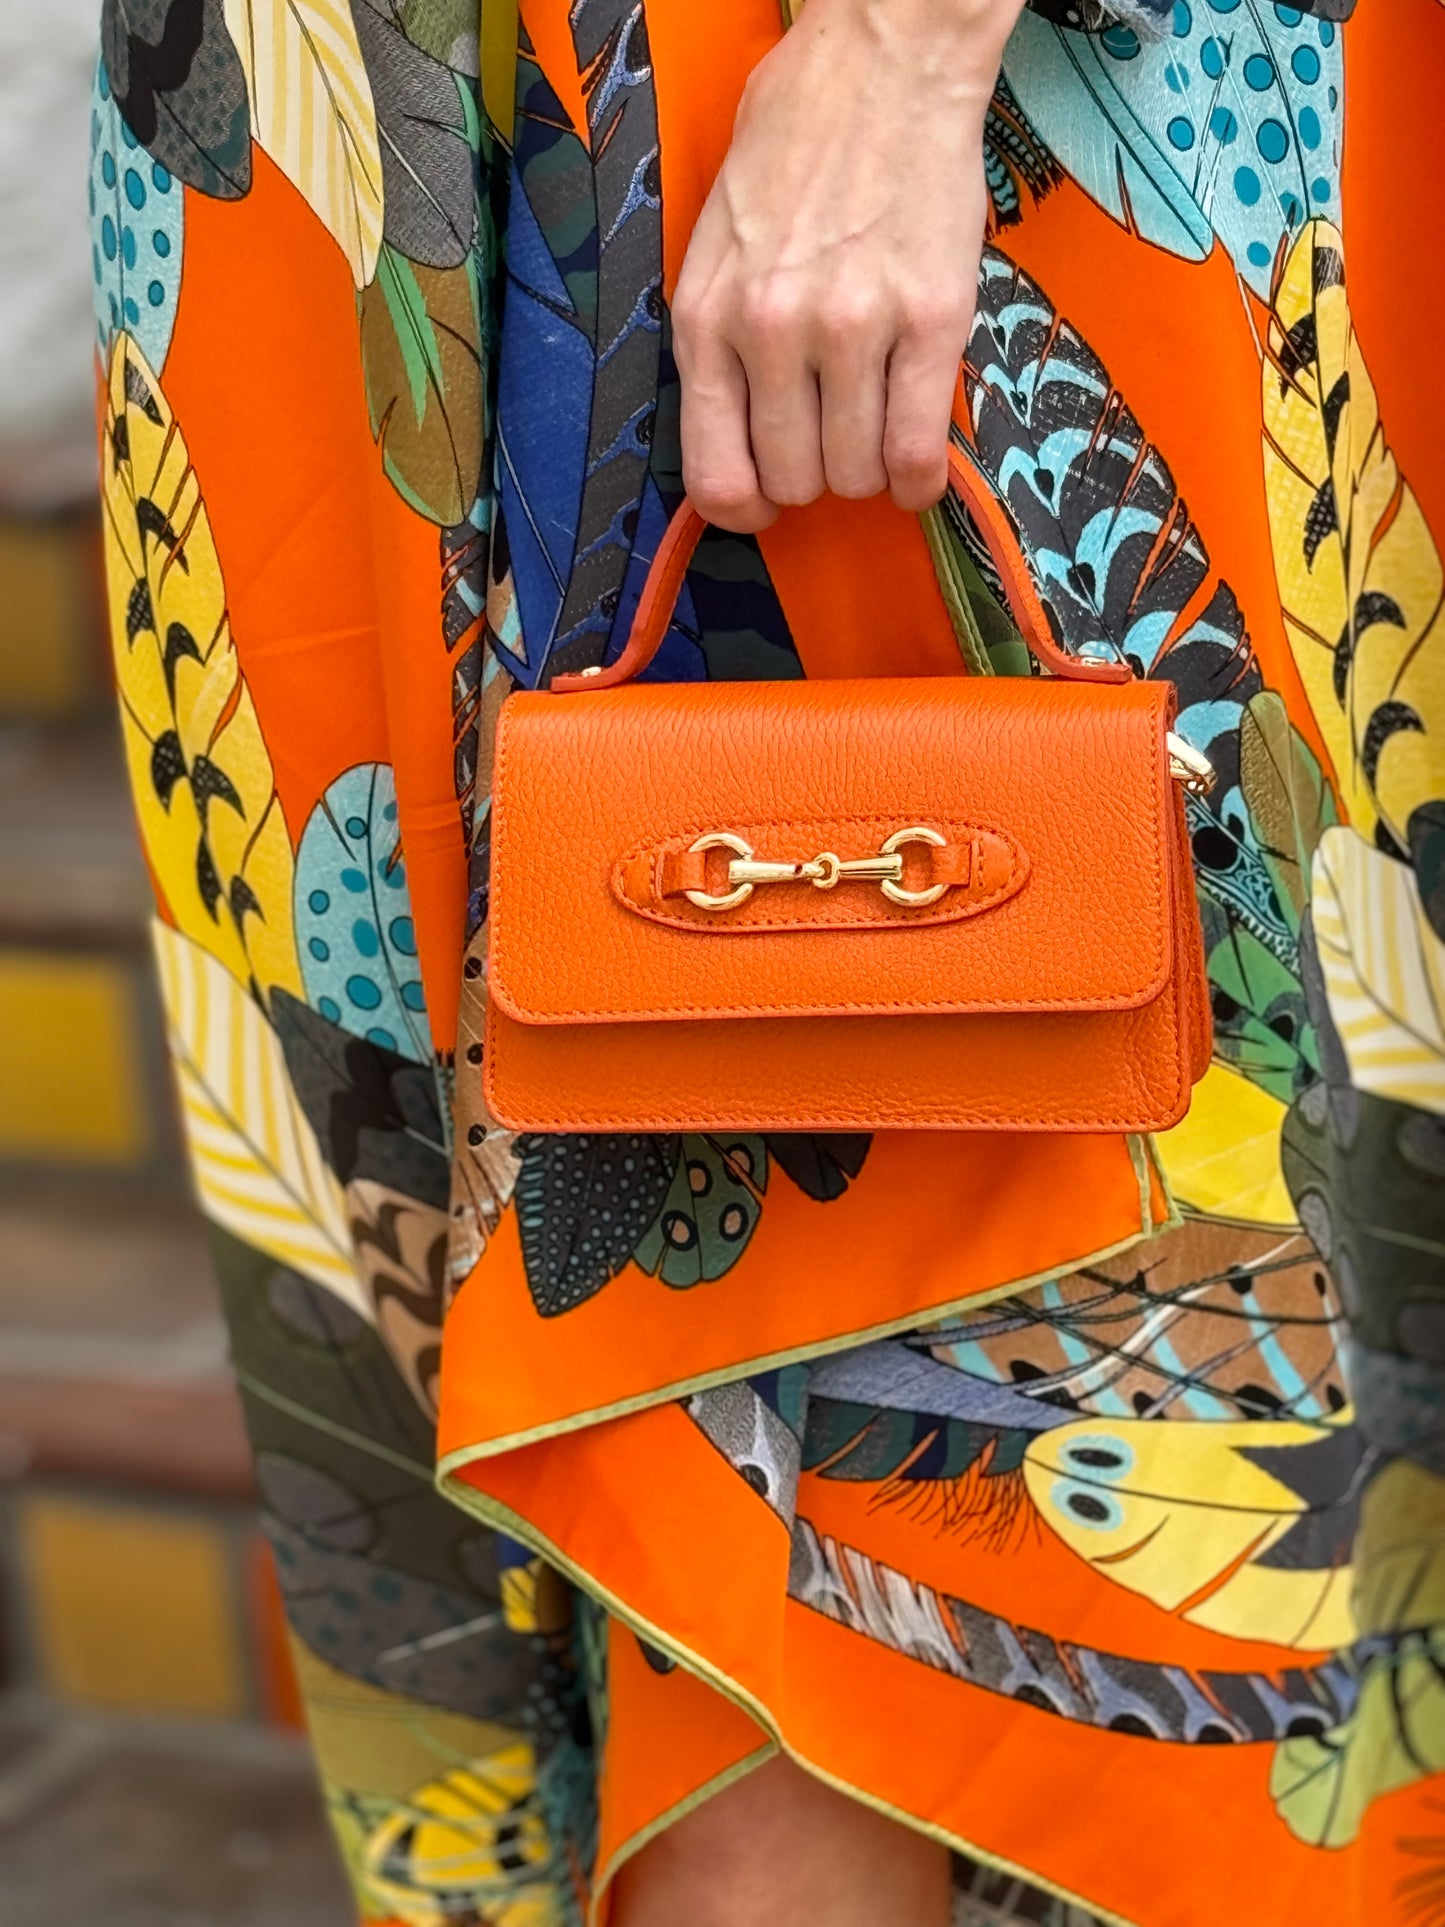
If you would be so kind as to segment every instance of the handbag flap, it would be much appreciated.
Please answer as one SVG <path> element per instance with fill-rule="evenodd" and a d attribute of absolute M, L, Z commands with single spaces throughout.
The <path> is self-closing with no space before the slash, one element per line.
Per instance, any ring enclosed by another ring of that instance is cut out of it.
<path fill-rule="evenodd" d="M 1050 680 L 962 677 L 789 683 L 640 684 L 575 696 L 519 691 L 501 707 L 493 780 L 488 990 L 509 1017 L 538 1024 L 863 1014 L 1121 1010 L 1152 1002 L 1172 972 L 1176 800 L 1164 746 L 1175 694 L 1163 681 L 1100 687 Z M 758 862 L 813 864 L 806 878 L 759 882 L 741 902 L 721 909 L 697 900 L 728 895 L 733 846 L 691 847 L 707 837 L 733 836 Z M 881 846 L 896 837 L 904 859 L 892 871 L 905 897 L 944 885 L 927 903 L 893 900 L 877 874 Z"/>

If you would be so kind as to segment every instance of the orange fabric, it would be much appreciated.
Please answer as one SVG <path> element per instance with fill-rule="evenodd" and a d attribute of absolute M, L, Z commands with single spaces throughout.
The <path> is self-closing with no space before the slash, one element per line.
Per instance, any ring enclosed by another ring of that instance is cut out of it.
<path fill-rule="evenodd" d="M 333 242 L 265 155 L 256 153 L 252 191 L 234 204 L 193 195 L 187 206 L 186 272 L 211 289 L 205 328 L 179 334 L 166 365 L 166 382 L 185 427 L 225 566 L 225 586 L 241 669 L 266 720 L 266 739 L 288 828 L 298 841 L 318 793 L 342 770 L 368 758 L 393 764 L 403 819 L 410 894 L 434 1040 L 445 1049 L 454 1029 L 465 888 L 465 854 L 451 781 L 452 733 L 449 661 L 427 638 L 436 616 L 438 569 L 437 529 L 408 511 L 381 471 L 370 434 L 349 275 Z M 222 368 L 251 369 L 253 382 L 218 378 Z M 258 293 L 252 263 L 266 259 L 269 275 Z"/>
<path fill-rule="evenodd" d="M 866 1332 L 882 1316 L 906 1322 L 1013 1277 L 1038 1275 L 1067 1265 L 1072 1255 L 1117 1242 L 1139 1219 L 1139 1178 L 1122 1140 L 1111 1136 L 1072 1137 L 1056 1134 L 1010 1143 L 1011 1157 L 979 1138 L 977 1156 L 961 1160 L 948 1133 L 881 1134 L 868 1156 L 867 1177 L 827 1203 L 781 1194 L 763 1215 L 751 1242 L 749 1268 L 715 1281 L 704 1294 L 667 1293 L 639 1269 L 629 1268 L 603 1293 L 546 1326 L 546 1344 L 534 1344 L 537 1318 L 523 1266 L 514 1213 L 503 1219 L 487 1248 L 485 1267 L 458 1295 L 449 1315 L 438 1455 L 480 1445 L 490 1454 L 511 1440 L 553 1429 L 726 1370 L 736 1357 L 740 1332 L 753 1359 L 771 1359 Z M 1029 1211 L 1036 1183 L 1070 1195 L 1070 1213 Z M 509 1360 L 506 1372 L 479 1372 L 475 1360 L 491 1354 Z M 568 1478 L 569 1445 L 542 1447 Z M 898 1267 L 886 1307 L 880 1305 L 876 1279 Z M 1155 1187 L 1148 1203 L 1152 1223 L 1166 1216 L 1165 1200 Z M 493 1471 L 483 1467 L 476 1478 L 489 1487 Z"/>

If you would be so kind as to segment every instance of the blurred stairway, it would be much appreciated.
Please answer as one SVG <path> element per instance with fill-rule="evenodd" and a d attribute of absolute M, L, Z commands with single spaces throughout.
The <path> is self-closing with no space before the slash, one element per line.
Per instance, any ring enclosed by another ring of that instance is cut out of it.
<path fill-rule="evenodd" d="M 0 1881 L 7 1920 L 42 1927 L 98 1911 L 47 1913 L 16 1858 L 32 1804 L 54 1816 L 74 1800 L 123 1801 L 129 1779 L 231 1788 L 240 1812 L 282 1771 L 306 1821 L 285 1850 L 317 1861 L 303 1883 L 311 1920 L 334 1919 L 339 1886 L 294 1736 L 298 1712 L 269 1558 L 249 1510 L 250 1470 L 202 1228 L 189 1200 L 149 956 L 149 884 L 136 840 L 111 700 L 101 606 L 98 522 L 94 512 L 39 523 L 0 523 Z M 234 1868 L 216 1922 L 250 1920 L 247 1879 Z M 213 1918 L 199 1891 L 187 1919 Z"/>

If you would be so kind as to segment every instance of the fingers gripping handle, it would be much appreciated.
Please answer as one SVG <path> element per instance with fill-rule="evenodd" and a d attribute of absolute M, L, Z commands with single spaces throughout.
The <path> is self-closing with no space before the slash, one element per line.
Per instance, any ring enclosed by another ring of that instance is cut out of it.
<path fill-rule="evenodd" d="M 975 467 L 957 444 L 949 445 L 949 482 L 966 504 L 983 537 L 1006 592 L 1013 619 L 1033 654 L 1058 677 L 1078 681 L 1121 683 L 1133 679 L 1127 663 L 1093 662 L 1068 655 L 1055 641 L 1013 529 L 996 497 L 984 484 Z M 650 665 L 666 634 L 690 563 L 706 524 L 691 502 L 684 500 L 665 532 L 647 576 L 627 642 L 618 657 L 607 666 L 555 677 L 549 687 L 563 693 L 616 687 L 636 677 Z"/>

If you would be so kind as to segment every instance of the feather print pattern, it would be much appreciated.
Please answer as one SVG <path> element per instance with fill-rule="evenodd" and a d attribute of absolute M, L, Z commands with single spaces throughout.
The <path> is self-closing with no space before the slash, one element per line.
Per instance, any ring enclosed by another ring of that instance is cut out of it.
<path fill-rule="evenodd" d="M 475 96 L 443 62 L 430 56 L 407 37 L 396 16 L 395 0 L 352 0 L 352 16 L 375 102 L 382 173 L 383 236 L 390 245 L 416 263 L 438 269 L 460 266 L 471 253 L 477 226 L 476 152 L 481 142 Z"/>
<path fill-rule="evenodd" d="M 946 1673 L 1056 1716 L 1154 1741 L 1235 1745 L 1282 1739 L 1289 1733 L 1325 1733 L 1354 1707 L 1358 1696 L 1358 1670 L 1346 1656 L 1276 1674 L 1200 1672 L 1136 1660 L 1076 1644 L 1064 1649 L 1049 1636 L 941 1592 L 817 1531 L 801 1517 L 795 1529 L 789 1592 L 793 1599 L 871 1639 Z"/>
<path fill-rule="evenodd" d="M 366 1317 L 371 1315 L 352 1262 L 346 1210 L 341 1188 L 294 1093 L 279 1042 L 264 1016 L 220 962 L 167 925 L 156 923 L 155 940 L 169 1040 L 176 1068 L 184 1124 L 199 1200 L 209 1216 L 239 1238 L 328 1289 Z"/>
<path fill-rule="evenodd" d="M 102 360 L 108 361 L 112 340 L 121 329 L 130 333 L 151 369 L 161 374 L 176 316 L 183 247 L 184 199 L 179 180 L 160 162 L 146 154 L 116 104 L 103 61 L 97 67 L 91 105 L 89 203 L 93 231 L 92 264 L 97 329 Z"/>
<path fill-rule="evenodd" d="M 1333 1285 L 1303 1233 L 1257 1229 L 1193 1219 L 1139 1248 L 965 1315 L 909 1341 L 943 1363 L 1066 1414 L 1190 1421 L 1288 1417 L 1316 1421 L 1340 1410 L 1346 1401 L 1336 1348 L 1343 1320 Z"/>
<path fill-rule="evenodd" d="M 1416 57 L 1445 8 L 1384 0 L 1345 42 L 1342 0 L 1029 0 L 983 129 L 988 227 L 958 437 L 1013 520 L 1061 643 L 1173 683 L 1183 730 L 1219 770 L 1214 795 L 1187 803 L 1217 1051 L 1184 1121 L 1157 1144 L 930 1133 L 511 1133 L 483 1099 L 493 731 L 507 693 L 615 655 L 682 483 L 679 383 L 664 290 L 747 69 L 774 37 L 774 16 L 674 1 L 327 0 L 107 0 L 91 157 L 110 605 L 128 760 L 163 919 L 157 938 L 169 1037 L 313 1739 L 358 1907 L 402 1926 L 583 1927 L 621 1860 L 782 1730 L 810 1765 L 951 1846 L 954 1927 L 1086 1927 L 1179 1919 L 1426 1924 L 1445 1900 L 1434 1807 L 1445 1768 L 1445 809 L 1435 404 L 1417 337 L 1433 311 L 1432 263 L 1399 255 L 1438 193 Z M 944 604 L 969 674 L 1032 671 L 959 499 L 915 526 L 882 503 L 822 504 L 758 538 L 710 532 L 693 558 L 653 674 L 665 680 L 829 676 L 875 643 L 890 674 L 916 670 L 910 613 Z M 1350 320 L 1339 237 L 1347 61 L 1352 295 L 1379 403 Z M 1224 450 L 1264 461 L 1266 483 L 1219 472 Z"/>
<path fill-rule="evenodd" d="M 1288 636 L 1334 770 L 1344 817 L 1365 837 L 1378 835 L 1401 860 L 1410 861 L 1416 812 L 1438 804 L 1445 788 L 1445 576 L 1420 507 L 1389 449 L 1349 310 L 1341 236 L 1328 222 L 1313 222 L 1295 244 L 1279 285 L 1263 374 L 1266 472 L 1272 538 Z"/>
<path fill-rule="evenodd" d="M 445 526 L 459 523 L 476 500 L 482 469 L 484 436 L 482 315 L 475 264 L 470 259 L 453 269 L 435 269 L 416 264 L 387 243 L 380 250 L 373 279 L 359 301 L 363 369 L 373 437 L 379 445 L 387 474 L 405 500 L 422 515 Z"/>
<path fill-rule="evenodd" d="M 645 490 L 655 418 L 661 320 L 661 221 L 657 125 L 645 22 L 641 7 L 624 0 L 586 0 L 571 17 L 589 117 L 585 149 L 524 50 L 518 74 L 523 86 L 509 222 L 509 298 L 517 325 L 504 345 L 501 372 L 501 500 L 519 586 L 522 634 L 529 661 L 512 664 L 526 681 L 600 660 L 614 629 Z M 574 398 L 579 436 L 560 448 L 550 427 L 541 446 L 530 443 L 529 417 L 535 417 L 535 357 L 545 351 L 550 378 Z"/>
<path fill-rule="evenodd" d="M 1445 946 L 1425 918 L 1412 870 L 1397 859 L 1371 847 L 1351 829 L 1339 828 L 1328 831 L 1317 854 L 1313 902 L 1313 930 L 1329 1009 L 1356 1089 L 1445 1115 Z"/>
<path fill-rule="evenodd" d="M 291 908 L 293 858 L 269 759 L 251 696 L 239 668 L 216 551 L 197 476 L 159 383 L 133 340 L 122 331 L 112 349 L 103 435 L 104 528 L 113 643 L 125 746 L 143 843 L 170 916 L 187 936 L 210 951 L 243 984 L 254 984 L 263 996 L 278 988 L 301 990 Z"/>
<path fill-rule="evenodd" d="M 223 200 L 246 195 L 251 183 L 251 129 L 245 73 L 215 0 L 103 0 L 101 19 L 101 65 L 121 116 L 151 160 L 199 192 Z"/>
<path fill-rule="evenodd" d="M 1003 75 L 999 76 L 986 118 L 984 140 L 984 165 L 992 209 L 992 225 L 1003 230 L 1021 221 L 1026 199 L 1036 205 L 1063 179 L 1063 171 L 1031 125 Z"/>
<path fill-rule="evenodd" d="M 1179 730 L 1211 759 L 1219 780 L 1210 799 L 1188 798 L 1187 808 L 1213 996 L 1216 1053 L 1285 1102 L 1310 1080 L 1316 1068 L 1295 951 L 1298 919 L 1278 899 L 1268 848 L 1240 790 L 1242 718 L 1263 687 L 1233 590 L 1211 572 L 1207 549 L 1162 457 L 1147 437 L 1097 355 L 1029 277 L 998 252 L 986 250 L 965 374 L 976 457 L 1009 508 L 1063 646 L 1075 652 L 1121 655 L 1141 674 L 1169 679 L 1179 691 Z"/>
<path fill-rule="evenodd" d="M 295 920 L 307 999 L 324 1017 L 384 1048 L 430 1065 L 432 1048 L 399 835 L 394 775 L 387 765 L 356 765 L 330 785 L 307 823 L 295 859 Z"/>
<path fill-rule="evenodd" d="M 256 141 L 298 189 L 341 248 L 358 289 L 367 286 L 376 270 L 383 225 L 383 168 L 374 101 L 348 0 L 224 0 L 224 19 L 242 61 Z"/>
<path fill-rule="evenodd" d="M 1162 1426 L 1147 1420 L 1081 1421 L 1036 1436 L 1024 1455 L 1023 1474 L 1038 1515 L 1078 1556 L 1180 1618 L 1235 1637 L 1319 1650 L 1345 1648 L 1354 1636 L 1349 1562 L 1369 1460 L 1365 1444 L 1350 1423 L 1308 1426 L 1292 1420 Z"/>
<path fill-rule="evenodd" d="M 1009 45 L 1003 72 L 1042 141 L 1074 179 L 1115 218 L 1148 241 L 1193 260 L 1204 260 L 1218 236 L 1241 277 L 1258 296 L 1267 297 L 1278 260 L 1310 216 L 1338 217 L 1343 43 L 1334 23 L 1267 0 L 1237 0 L 1225 9 L 1197 0 L 1172 7 L 1168 36 L 1142 39 L 1126 24 L 1088 35 L 1025 12 Z"/>

